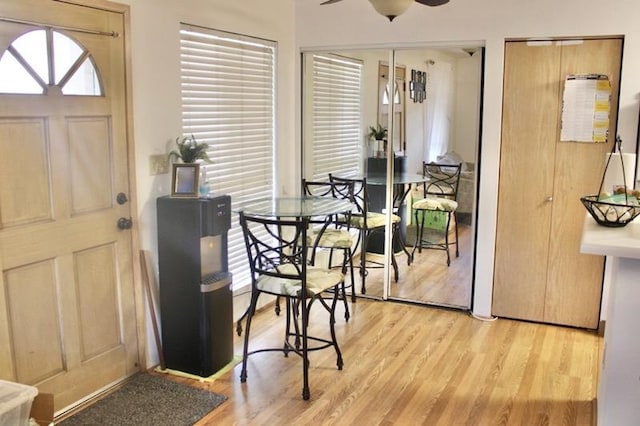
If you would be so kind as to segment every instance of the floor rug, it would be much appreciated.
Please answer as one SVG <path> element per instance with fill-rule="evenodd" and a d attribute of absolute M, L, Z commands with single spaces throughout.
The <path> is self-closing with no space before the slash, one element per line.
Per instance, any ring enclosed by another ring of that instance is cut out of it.
<path fill-rule="evenodd" d="M 122 387 L 74 415 L 57 424 L 62 426 L 91 425 L 108 425 L 112 426 L 127 425 L 145 426 L 180 425 L 192 425 L 216 407 L 226 400 L 225 396 L 175 382 L 163 377 L 143 373 L 139 373 L 124 383 Z"/>

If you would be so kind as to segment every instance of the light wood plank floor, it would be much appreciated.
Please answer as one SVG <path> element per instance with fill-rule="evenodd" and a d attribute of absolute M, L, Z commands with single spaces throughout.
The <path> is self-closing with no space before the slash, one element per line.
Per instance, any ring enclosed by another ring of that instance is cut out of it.
<path fill-rule="evenodd" d="M 425 249 L 420 253 L 415 251 L 413 263 L 408 267 L 406 255 L 403 253 L 395 254 L 399 269 L 399 283 L 392 282 L 390 293 L 392 298 L 423 302 L 441 306 L 456 307 L 467 309 L 470 305 L 472 285 L 472 234 L 470 226 L 460 223 L 459 228 L 460 257 L 455 258 L 455 248 L 451 247 L 451 266 L 446 265 L 446 251 Z M 383 270 L 369 268 L 367 279 L 367 295 L 381 298 L 383 293 Z M 356 272 L 356 293 L 360 295 L 361 279 Z M 409 240 L 413 242 L 414 227 L 408 231 Z M 412 247 L 407 247 L 410 252 Z M 359 262 L 359 257 L 354 261 Z"/>
<path fill-rule="evenodd" d="M 493 322 L 479 321 L 463 312 L 389 302 L 359 299 L 352 307 L 352 318 L 347 324 L 339 311 L 336 326 L 345 364 L 343 371 L 335 369 L 335 352 L 329 349 L 312 353 L 310 374 L 311 400 L 303 401 L 301 394 L 301 359 L 295 355 L 285 358 L 279 353 L 256 354 L 249 358 L 247 383 L 239 383 L 240 364 L 213 383 L 195 382 L 187 379 L 175 378 L 228 396 L 228 400 L 200 421 L 198 425 L 245 425 L 324 424 L 333 425 L 594 425 L 597 376 L 602 341 L 595 332 L 501 319 Z M 263 309 L 255 318 L 251 338 L 253 346 L 268 344 L 277 346 L 282 335 L 284 318 L 275 316 L 271 309 Z M 311 332 L 326 329 L 326 314 L 314 305 Z M 241 354 L 241 340 L 236 337 L 235 352 Z"/>

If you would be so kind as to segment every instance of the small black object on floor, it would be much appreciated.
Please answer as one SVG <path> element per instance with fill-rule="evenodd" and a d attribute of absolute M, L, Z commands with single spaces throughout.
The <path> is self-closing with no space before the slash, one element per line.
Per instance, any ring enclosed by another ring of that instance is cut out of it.
<path fill-rule="evenodd" d="M 89 425 L 134 425 L 138 426 L 185 425 L 192 425 L 227 399 L 226 397 L 206 390 L 178 383 L 166 378 L 145 373 L 138 373 L 124 383 L 122 387 L 65 420 L 57 424 L 62 426 Z"/>

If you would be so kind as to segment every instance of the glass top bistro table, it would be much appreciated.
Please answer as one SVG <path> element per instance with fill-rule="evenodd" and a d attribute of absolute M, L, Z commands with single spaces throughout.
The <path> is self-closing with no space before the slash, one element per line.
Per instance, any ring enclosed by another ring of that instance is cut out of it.
<path fill-rule="evenodd" d="M 411 184 L 423 183 L 427 181 L 429 177 L 416 173 L 401 173 L 393 175 L 392 184 L 399 190 L 394 192 L 394 209 L 398 208 L 404 201 L 411 189 Z M 387 176 L 383 173 L 369 173 L 366 177 L 368 185 L 386 185 L 387 181 Z"/>
<path fill-rule="evenodd" d="M 311 218 L 347 213 L 354 209 L 355 205 L 349 201 L 324 197 L 303 196 L 301 197 L 280 197 L 256 199 L 239 203 L 232 207 L 232 211 L 249 216 L 256 216 L 280 219 L 300 219 L 308 224 L 303 226 L 301 241 L 303 245 L 302 256 L 302 265 L 303 277 L 306 272 L 306 248 L 307 244 L 306 229 Z M 308 399 L 308 365 L 306 336 L 306 328 L 302 326 L 303 354 L 303 393 L 304 399 Z M 308 308 L 305 300 L 306 294 L 306 280 L 304 278 L 301 284 L 301 320 L 303 325 L 308 322 Z M 248 310 L 239 318 L 235 328 L 239 336 L 242 332 L 241 321 L 248 315 Z"/>
<path fill-rule="evenodd" d="M 248 215 L 267 217 L 296 218 L 309 218 L 319 216 L 325 216 L 352 211 L 355 206 L 347 200 L 334 199 L 323 197 L 276 197 L 272 198 L 267 198 L 257 199 L 239 203 L 232 209 L 236 212 L 242 211 Z"/>
<path fill-rule="evenodd" d="M 238 203 L 232 206 L 232 211 L 251 216 L 255 216 L 286 219 L 291 219 L 300 218 L 308 223 L 311 218 L 316 218 L 350 212 L 356 208 L 355 204 L 347 200 L 323 197 L 305 196 L 298 197 L 284 197 L 260 198 Z M 248 312 L 247 310 L 237 321 L 236 330 L 239 336 L 242 331 L 241 322 Z M 302 244 L 307 245 L 306 230 L 302 236 Z M 306 263 L 306 250 L 303 250 L 303 263 Z"/>

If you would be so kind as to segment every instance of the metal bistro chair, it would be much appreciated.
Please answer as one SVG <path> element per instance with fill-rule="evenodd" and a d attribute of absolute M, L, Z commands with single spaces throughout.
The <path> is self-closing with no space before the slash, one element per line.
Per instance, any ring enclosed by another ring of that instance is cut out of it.
<path fill-rule="evenodd" d="M 334 250 L 342 250 L 343 256 L 341 267 L 342 274 L 346 274 L 348 268 L 350 273 L 351 301 L 356 302 L 353 267 L 352 250 L 354 243 L 354 237 L 348 224 L 344 227 L 339 227 L 339 217 L 329 218 L 310 218 L 310 225 L 316 225 L 307 231 L 307 246 L 311 248 L 310 264 L 314 265 L 318 249 L 325 249 L 329 250 L 328 266 L 332 268 L 332 256 Z M 343 199 L 353 202 L 353 182 L 309 181 L 302 178 L 303 195 Z M 343 281 L 341 296 L 344 302 L 345 312 L 345 320 L 349 320 L 350 316 L 345 285 Z"/>
<path fill-rule="evenodd" d="M 422 249 L 435 249 L 447 251 L 447 266 L 450 266 L 450 259 L 449 246 L 455 244 L 457 258 L 459 255 L 457 218 L 456 214 L 457 206 L 457 196 L 462 164 L 440 164 L 423 162 L 423 175 L 428 178 L 424 184 L 423 189 L 424 198 L 412 202 L 416 223 L 416 236 L 412 256 L 416 249 L 421 253 Z M 455 241 L 448 241 L 452 222 L 454 227 Z M 429 235 L 425 239 L 424 232 L 425 227 L 430 229 Z"/>
<path fill-rule="evenodd" d="M 308 352 L 333 347 L 337 356 L 337 368 L 342 371 L 343 360 L 336 338 L 335 327 L 335 310 L 341 285 L 345 276 L 339 271 L 315 267 L 306 265 L 307 244 L 301 244 L 305 239 L 308 220 L 304 218 L 281 219 L 249 216 L 240 211 L 240 222 L 247 250 L 252 279 L 251 300 L 247 314 L 241 374 L 241 382 L 247 382 L 247 359 L 249 355 L 262 352 L 282 351 L 286 357 L 291 351 L 303 359 L 303 399 L 308 400 L 310 396 L 308 372 L 309 368 Z M 259 296 L 263 293 L 283 297 L 286 301 L 286 326 L 283 345 L 278 347 L 255 349 L 249 352 L 249 342 L 252 318 L 255 314 Z M 307 332 L 309 320 L 308 312 L 316 300 L 329 312 L 329 337 L 310 336 Z M 323 299 L 322 294 L 330 289 L 333 295 L 330 305 Z"/>
<path fill-rule="evenodd" d="M 358 243 L 361 249 L 360 260 L 360 274 L 362 279 L 361 290 L 362 294 L 366 294 L 367 256 L 367 243 L 371 235 L 376 232 L 380 232 L 384 233 L 386 221 L 386 215 L 382 213 L 368 211 L 369 200 L 368 199 L 366 178 L 358 179 L 337 177 L 329 174 L 330 181 L 340 183 L 350 182 L 354 184 L 353 195 L 353 199 L 358 211 L 353 212 L 349 220 L 349 226 L 359 231 L 359 239 Z M 392 213 L 392 234 L 394 239 L 398 238 L 398 229 L 401 219 L 398 215 Z M 397 283 L 399 277 L 399 273 L 395 255 L 392 253 L 390 257 L 394 273 L 394 278 Z M 374 267 L 381 267 L 379 264 Z"/>

